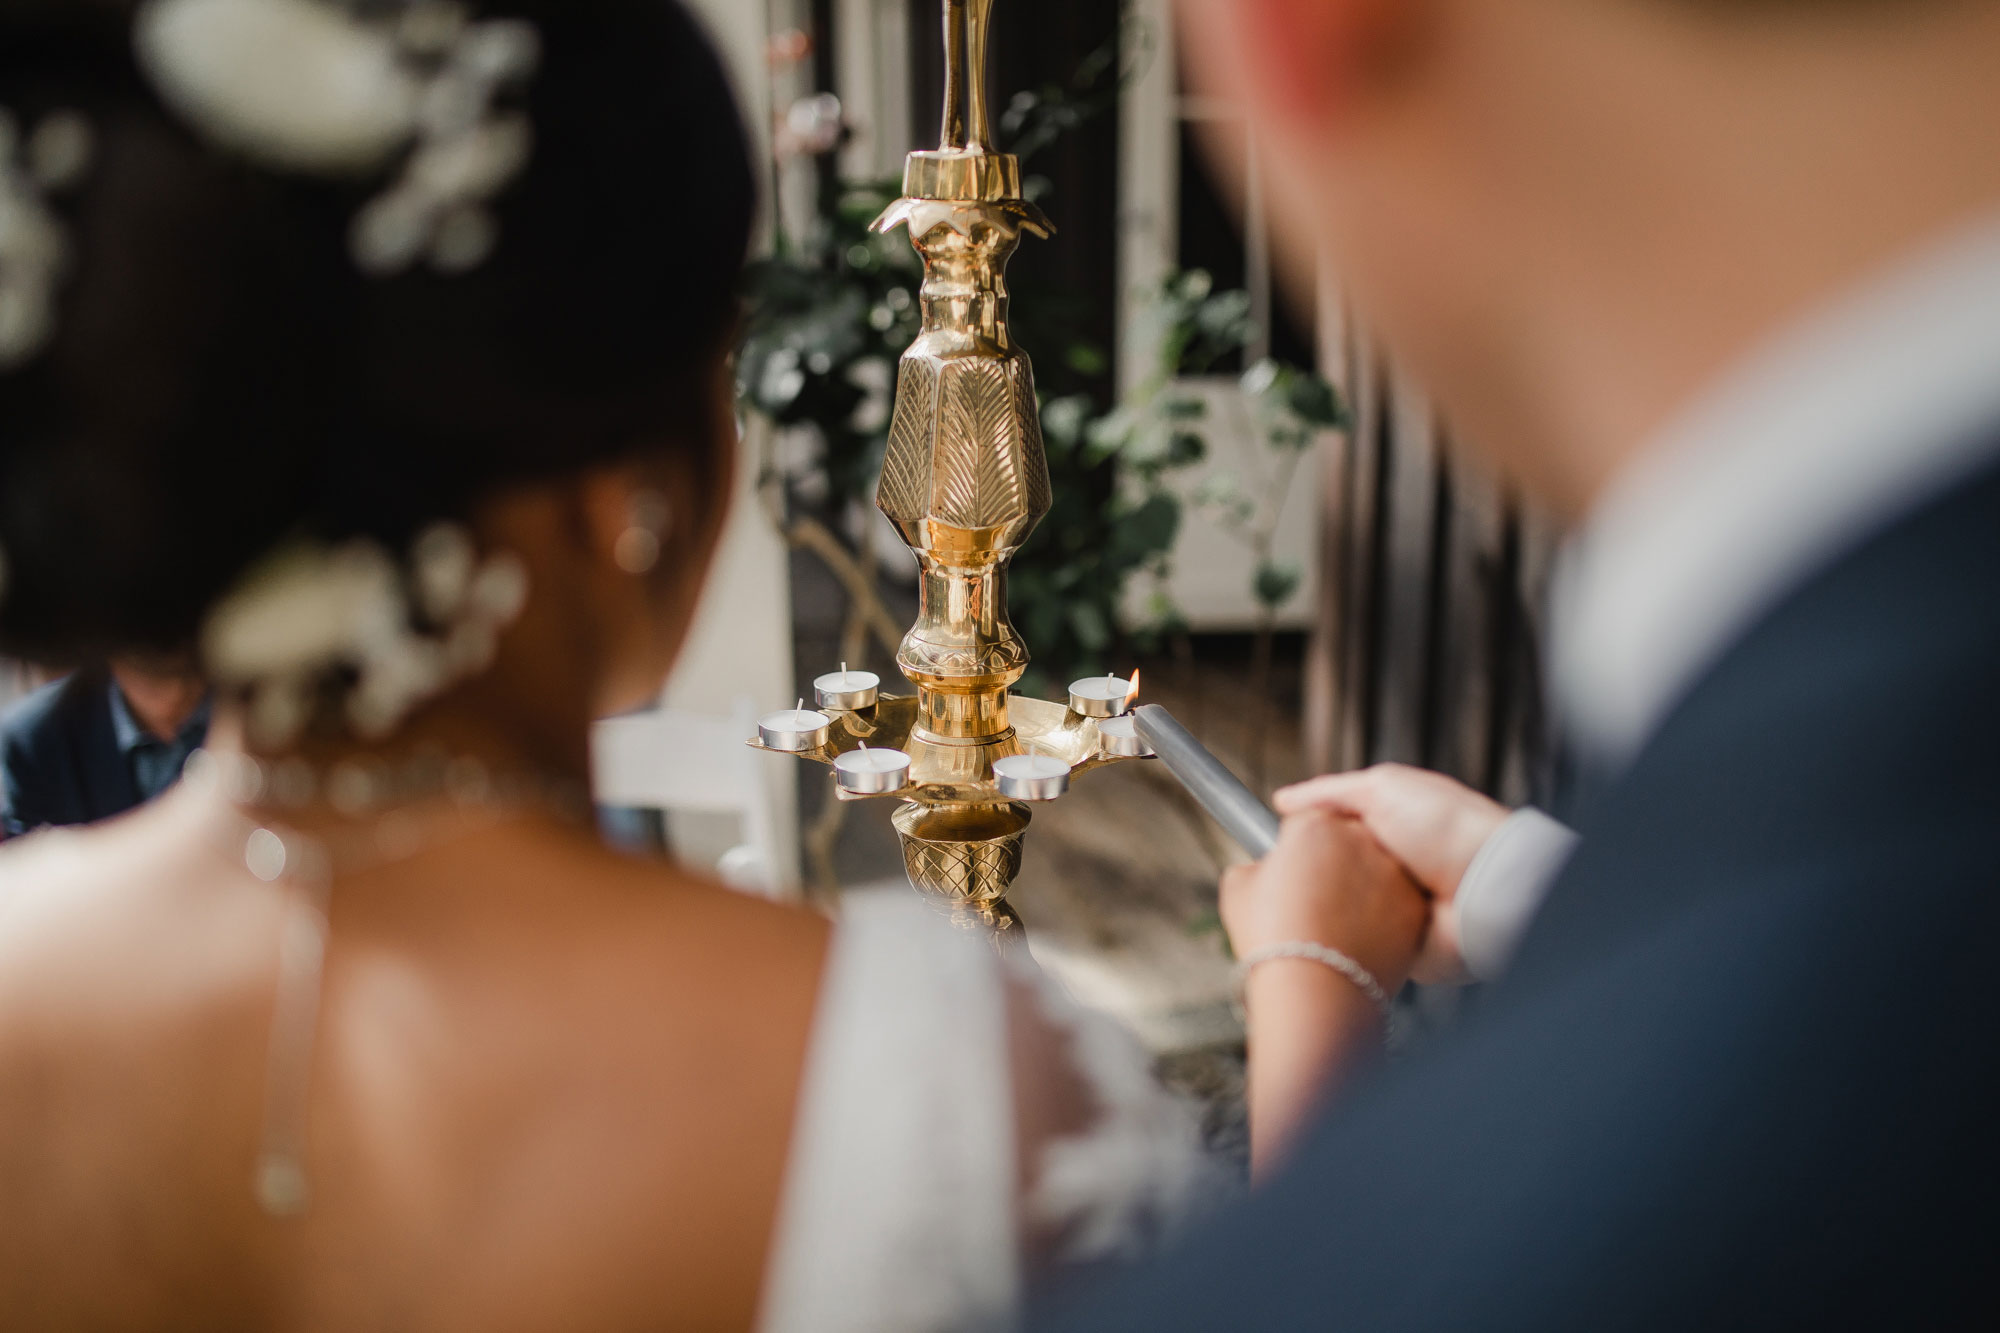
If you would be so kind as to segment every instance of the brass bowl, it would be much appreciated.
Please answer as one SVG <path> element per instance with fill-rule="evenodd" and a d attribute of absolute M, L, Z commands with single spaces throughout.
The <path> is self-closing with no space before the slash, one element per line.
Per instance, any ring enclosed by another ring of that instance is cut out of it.
<path fill-rule="evenodd" d="M 929 807 L 912 802 L 900 806 L 891 818 L 902 842 L 906 872 L 914 888 L 950 906 L 984 910 L 1004 897 L 1021 869 L 1023 838 L 1032 818 L 1028 806 L 1017 802 L 963 806 Z"/>

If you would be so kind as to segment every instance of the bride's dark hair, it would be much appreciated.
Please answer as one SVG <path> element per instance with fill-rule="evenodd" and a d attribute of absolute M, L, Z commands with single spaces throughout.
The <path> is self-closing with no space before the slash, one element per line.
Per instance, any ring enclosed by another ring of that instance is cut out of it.
<path fill-rule="evenodd" d="M 290 533 L 373 536 L 398 545 L 429 519 L 462 515 L 481 495 L 654 449 L 689 450 L 712 467 L 715 398 L 703 377 L 728 340 L 756 199 L 743 130 L 716 53 L 674 0 L 503 0 L 472 6 L 477 17 L 527 17 L 541 30 L 542 61 L 521 97 L 535 132 L 530 165 L 494 202 L 498 248 L 474 271 L 448 277 L 420 264 L 397 277 L 365 277 L 349 255 L 349 226 L 383 179 L 337 183 L 258 168 L 210 141 L 168 109 L 134 62 L 131 0 L 0 0 L 0 103 L 23 128 L 56 111 L 79 111 L 94 131 L 94 160 L 76 188 L 50 201 L 69 239 L 50 341 L 31 359 L 0 372 L 0 650 L 55 662 L 133 648 L 178 649 L 194 641 L 205 611 L 257 558 Z"/>

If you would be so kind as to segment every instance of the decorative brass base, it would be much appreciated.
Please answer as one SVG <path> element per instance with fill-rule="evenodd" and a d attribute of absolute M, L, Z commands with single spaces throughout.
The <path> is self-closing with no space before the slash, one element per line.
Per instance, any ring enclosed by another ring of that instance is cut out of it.
<path fill-rule="evenodd" d="M 1001 901 L 1020 871 L 1023 839 L 1032 817 L 1026 804 L 929 806 L 910 800 L 897 809 L 891 820 L 901 839 L 906 871 L 913 887 L 955 908 L 983 909 Z"/>
<path fill-rule="evenodd" d="M 1026 946 L 1026 933 L 1021 919 L 1004 897 L 1021 869 L 1024 836 L 1032 817 L 1026 804 L 928 807 L 913 801 L 902 805 L 891 818 L 901 838 L 907 876 L 914 887 L 945 914 L 955 927 L 985 933 L 1003 953 Z"/>

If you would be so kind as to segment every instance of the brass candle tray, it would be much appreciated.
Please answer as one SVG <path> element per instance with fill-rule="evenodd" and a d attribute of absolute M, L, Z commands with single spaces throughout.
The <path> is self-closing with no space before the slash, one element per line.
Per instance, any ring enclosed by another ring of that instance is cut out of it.
<path fill-rule="evenodd" d="M 1079 715 L 1065 705 L 1015 694 L 1008 698 L 1009 731 L 991 741 L 940 743 L 916 737 L 920 701 L 914 696 L 884 696 L 871 708 L 852 712 L 823 709 L 832 720 L 827 744 L 811 750 L 785 753 L 831 766 L 839 755 L 862 748 L 903 750 L 912 757 L 910 785 L 890 793 L 863 795 L 838 789 L 839 800 L 862 801 L 887 797 L 934 806 L 1008 803 L 991 776 L 993 761 L 1012 755 L 1040 753 L 1069 765 L 1073 776 L 1125 759 L 1104 750 L 1095 720 Z M 754 739 L 754 748 L 770 749 Z"/>

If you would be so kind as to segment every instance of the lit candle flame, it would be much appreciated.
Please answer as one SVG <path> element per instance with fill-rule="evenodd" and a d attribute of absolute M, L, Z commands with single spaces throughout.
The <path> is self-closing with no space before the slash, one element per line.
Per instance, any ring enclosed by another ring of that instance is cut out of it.
<path fill-rule="evenodd" d="M 1128 702 L 1138 697 L 1140 685 L 1140 672 L 1136 668 L 1129 680 Z"/>

